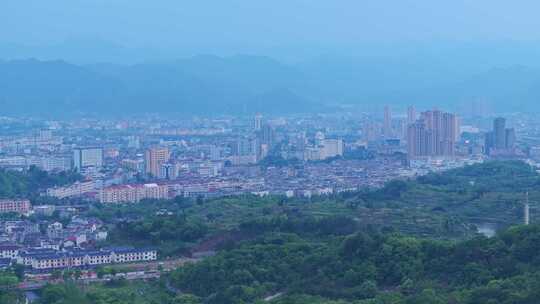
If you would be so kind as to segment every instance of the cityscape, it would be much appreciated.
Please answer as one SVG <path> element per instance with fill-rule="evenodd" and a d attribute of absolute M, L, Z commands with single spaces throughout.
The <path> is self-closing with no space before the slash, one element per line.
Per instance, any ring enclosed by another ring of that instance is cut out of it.
<path fill-rule="evenodd" d="M 513 122 L 517 128 L 508 128 L 505 117 L 494 117 L 491 124 L 475 125 L 455 114 L 435 110 L 421 111 L 417 117 L 415 107 L 408 107 L 406 113 L 392 113 L 390 106 L 385 106 L 383 113 L 360 114 L 358 119 L 349 113 L 324 114 L 289 117 L 266 117 L 260 114 L 249 117 L 200 118 L 174 121 L 154 119 L 97 121 L 31 121 L 36 127 L 12 128 L 19 122 L 13 118 L 3 118 L 3 124 L 12 134 L 1 138 L 0 167 L 5 170 L 24 171 L 34 167 L 47 172 L 71 171 L 81 176 L 76 182 L 41 190 L 42 202 L 53 202 L 33 206 L 28 199 L 7 199 L 0 202 L 0 212 L 8 213 L 52 215 L 56 210 L 74 218 L 66 228 L 56 221 L 50 223 L 45 234 L 32 242 L 26 237 L 38 231 L 37 225 L 26 222 L 4 222 L 2 240 L 9 243 L 1 254 L 3 258 L 24 258 L 24 252 L 30 256 L 33 249 L 42 249 L 64 256 L 67 248 L 81 248 L 107 238 L 107 230 L 98 220 L 77 218 L 75 205 L 92 202 L 106 204 L 130 204 L 148 200 L 167 200 L 177 197 L 200 199 L 249 194 L 258 196 L 309 197 L 380 188 L 392 179 L 408 179 L 427 174 L 496 159 L 519 159 L 535 165 L 540 158 L 540 147 L 526 140 L 528 132 L 535 127 L 524 125 L 527 115 L 512 115 Z M 39 262 L 17 261 L 37 269 L 43 268 Z M 68 267 L 66 263 L 59 263 L 49 268 Z M 157 258 L 154 250 L 152 260 Z"/>
<path fill-rule="evenodd" d="M 508 116 L 477 117 L 434 110 L 419 111 L 411 105 L 401 112 L 386 105 L 381 112 L 367 113 L 340 112 L 286 116 L 266 116 L 260 113 L 250 116 L 207 118 L 199 117 L 175 120 L 153 117 L 112 120 L 32 120 L 7 117 L 1 118 L 1 125 L 7 134 L 0 137 L 0 169 L 14 172 L 39 171 L 52 175 L 67 172 L 76 177 L 72 182 L 40 189 L 32 200 L 14 197 L 0 200 L 0 214 L 20 214 L 22 219 L 1 220 L 0 249 L 0 265 L 5 269 L 18 265 L 26 267 L 29 277 L 38 277 L 56 270 L 87 269 L 86 276 L 95 278 L 95 267 L 128 263 L 155 263 L 159 258 L 158 247 L 135 248 L 128 243 L 113 248 L 108 241 L 111 225 L 89 215 L 88 206 L 94 204 L 120 206 L 178 199 L 199 201 L 234 196 L 276 197 L 308 199 L 333 196 L 380 188 L 397 179 L 408 180 L 429 174 L 492 161 L 520 160 L 539 168 L 540 148 L 534 138 L 537 127 L 527 114 L 512 114 Z M 157 214 L 171 213 L 165 209 Z"/>
<path fill-rule="evenodd" d="M 0 304 L 537 304 L 540 295 L 540 35 L 539 3 L 490 1 L 325 1 L 285 0 L 263 1 L 84 0 L 32 1 L 2 0 L 0 4 Z"/>
<path fill-rule="evenodd" d="M 105 203 L 134 203 L 147 198 L 166 199 L 178 196 L 204 198 L 251 193 L 256 195 L 309 196 L 380 187 L 390 179 L 412 177 L 433 171 L 447 169 L 492 159 L 520 159 L 535 163 L 539 158 L 540 146 L 526 140 L 534 126 L 523 125 L 527 115 L 511 117 L 516 127 L 508 128 L 507 118 L 493 117 L 491 126 L 484 121 L 479 126 L 455 114 L 432 110 L 419 113 L 417 118 L 415 107 L 409 107 L 406 112 L 393 116 L 390 107 L 386 106 L 383 113 L 367 115 L 362 112 L 357 119 L 349 113 L 307 115 L 303 117 L 265 117 L 260 114 L 249 117 L 229 117 L 157 122 L 153 119 L 106 121 L 38 121 L 42 128 L 26 128 L 11 131 L 14 135 L 2 136 L 1 146 L 0 167 L 11 170 L 26 170 L 33 166 L 48 172 L 74 171 L 84 177 L 70 185 L 47 188 L 41 195 L 61 200 L 66 198 Z M 4 118 L 4 126 L 16 125 L 16 120 Z"/>

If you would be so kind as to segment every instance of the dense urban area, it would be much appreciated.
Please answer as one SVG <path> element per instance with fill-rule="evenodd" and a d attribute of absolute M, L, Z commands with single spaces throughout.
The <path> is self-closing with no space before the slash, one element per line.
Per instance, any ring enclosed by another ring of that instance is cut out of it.
<path fill-rule="evenodd" d="M 0 0 L 0 304 L 540 304 L 540 32 L 540 1 L 320 0 L 225 1 L 177 0 L 145 1 L 141 0 Z"/>
<path fill-rule="evenodd" d="M 438 110 L 416 111 L 415 107 L 394 110 L 387 106 L 379 113 L 344 111 L 336 113 L 265 117 L 261 114 L 233 117 L 171 119 L 155 116 L 109 119 L 46 120 L 2 117 L 0 144 L 0 265 L 4 270 L 0 293 L 3 302 L 26 298 L 27 302 L 54 303 L 63 298 L 92 303 L 116 303 L 114 299 L 136 303 L 250 303 L 254 301 L 285 303 L 331 303 L 353 299 L 373 298 L 374 303 L 477 303 L 474 287 L 499 277 L 495 271 L 485 269 L 475 256 L 459 255 L 454 250 L 475 250 L 475 246 L 494 246 L 496 238 L 503 238 L 500 246 L 510 246 L 510 241 L 521 242 L 522 234 L 538 234 L 539 228 L 508 231 L 496 236 L 496 231 L 537 219 L 535 202 L 538 198 L 540 147 L 535 119 L 527 114 L 511 114 L 489 117 L 472 114 L 463 117 Z M 457 273 L 448 281 L 435 277 L 449 271 L 437 265 L 444 257 L 454 264 L 461 258 L 471 258 L 471 284 L 463 286 Z M 403 250 L 408 262 L 398 259 L 395 266 L 381 265 L 380 257 L 368 255 L 377 247 Z M 309 278 L 309 268 L 321 262 L 316 279 Z M 454 284 L 455 290 L 441 293 L 442 284 Z M 79 292 L 78 284 L 90 284 L 91 289 Z M 339 277 L 331 268 L 349 269 Z M 344 266 L 359 258 L 360 264 Z M 464 246 L 468 249 L 453 249 L 449 246 Z"/>

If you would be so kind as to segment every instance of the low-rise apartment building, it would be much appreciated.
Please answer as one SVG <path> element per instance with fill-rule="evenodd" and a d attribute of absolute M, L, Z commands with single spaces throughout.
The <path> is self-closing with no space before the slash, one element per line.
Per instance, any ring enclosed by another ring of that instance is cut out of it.
<path fill-rule="evenodd" d="M 0 258 L 8 258 L 13 259 L 17 258 L 19 254 L 20 246 L 14 245 L 0 245 Z"/>
<path fill-rule="evenodd" d="M 136 185 L 122 185 L 107 187 L 101 191 L 100 200 L 103 203 L 135 203 L 140 201 L 144 199 L 165 199 L 169 198 L 169 193 L 167 185 L 150 184 L 140 184 Z"/>
<path fill-rule="evenodd" d="M 47 189 L 47 196 L 53 197 L 60 198 L 60 199 L 70 197 L 81 196 L 87 193 L 96 191 L 96 181 L 85 181 L 83 182 L 76 182 L 71 185 L 63 187 L 56 187 Z"/>
<path fill-rule="evenodd" d="M 33 253 L 23 254 L 17 259 L 20 264 L 23 264 L 37 270 L 57 269 L 79 267 L 104 265 L 118 263 L 145 262 L 157 260 L 157 250 L 152 248 L 143 248 L 139 249 L 131 248 L 115 248 L 108 250 L 86 251 L 87 250 L 60 251 L 45 251 Z"/>
<path fill-rule="evenodd" d="M 29 213 L 31 209 L 31 205 L 29 200 L 21 200 L 7 199 L 3 199 L 1 200 L 0 201 L 0 213 L 8 213 L 12 212 L 21 214 L 25 214 Z"/>

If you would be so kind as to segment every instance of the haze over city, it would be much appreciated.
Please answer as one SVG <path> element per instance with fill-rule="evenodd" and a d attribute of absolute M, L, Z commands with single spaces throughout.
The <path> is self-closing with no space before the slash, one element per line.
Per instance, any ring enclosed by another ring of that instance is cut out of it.
<path fill-rule="evenodd" d="M 384 1 L 290 1 L 255 2 L 243 1 L 210 2 L 202 1 L 162 1 L 158 4 L 142 1 L 8 1 L 2 3 L 0 37 L 0 65 L 5 72 L 0 77 L 3 88 L 0 97 L 6 111 L 17 114 L 31 109 L 40 114 L 46 106 L 50 115 L 82 112 L 108 114 L 120 112 L 172 112 L 207 113 L 210 108 L 216 112 L 247 111 L 302 112 L 348 104 L 370 109 L 388 103 L 405 109 L 408 103 L 430 108 L 433 104 L 464 112 L 471 103 L 481 103 L 490 111 L 515 111 L 525 106 L 536 110 L 538 97 L 540 34 L 535 30 L 540 24 L 534 13 L 539 5 L 532 1 L 523 1 L 518 5 L 500 1 L 454 1 L 446 3 L 423 1 L 402 1 L 395 3 Z M 279 106 L 267 107 L 275 99 L 281 100 Z M 35 94 L 28 97 L 30 88 Z"/>
<path fill-rule="evenodd" d="M 525 1 L 334 0 L 216 1 L 69 0 L 4 0 L 0 2 L 0 304 L 435 304 L 532 304 L 540 299 L 540 106 L 540 3 Z"/>

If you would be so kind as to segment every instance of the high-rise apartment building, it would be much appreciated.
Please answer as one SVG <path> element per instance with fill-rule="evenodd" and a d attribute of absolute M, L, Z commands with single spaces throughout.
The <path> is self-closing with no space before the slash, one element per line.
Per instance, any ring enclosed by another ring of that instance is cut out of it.
<path fill-rule="evenodd" d="M 260 131 L 259 134 L 260 143 L 268 145 L 269 148 L 273 147 L 276 141 L 276 136 L 274 128 L 270 125 L 269 124 L 265 124 Z"/>
<path fill-rule="evenodd" d="M 485 139 L 484 150 L 485 154 L 489 155 L 494 147 L 495 146 L 494 141 L 494 132 L 492 131 L 485 133 Z"/>
<path fill-rule="evenodd" d="M 129 136 L 128 139 L 128 148 L 137 149 L 141 148 L 140 147 L 140 138 L 137 136 Z"/>
<path fill-rule="evenodd" d="M 389 107 L 390 106 L 385 106 L 384 109 L 384 114 L 383 131 L 383 135 L 386 137 L 391 137 L 392 135 L 392 122 L 391 111 Z"/>
<path fill-rule="evenodd" d="M 101 168 L 103 164 L 103 149 L 96 147 L 86 147 L 84 148 L 81 147 L 73 149 L 73 168 L 78 171 L 82 170 L 89 167 Z"/>
<path fill-rule="evenodd" d="M 364 141 L 369 142 L 375 141 L 380 139 L 381 135 L 381 128 L 380 124 L 375 123 L 371 122 L 366 122 L 362 127 L 362 137 Z"/>
<path fill-rule="evenodd" d="M 39 140 L 44 141 L 52 140 L 53 136 L 52 130 L 49 129 L 39 130 Z"/>
<path fill-rule="evenodd" d="M 408 126 L 407 135 L 407 150 L 409 158 L 413 158 L 417 156 L 427 155 L 426 131 L 426 124 L 424 120 L 420 120 L 413 123 Z"/>
<path fill-rule="evenodd" d="M 259 113 L 257 113 L 254 118 L 253 125 L 253 129 L 256 131 L 260 131 L 262 129 L 263 121 L 263 116 Z"/>
<path fill-rule="evenodd" d="M 407 110 L 407 125 L 413 124 L 416 120 L 416 111 L 414 107 L 415 106 L 409 106 Z"/>
<path fill-rule="evenodd" d="M 506 119 L 501 117 L 499 117 L 494 120 L 493 126 L 494 146 L 497 149 L 505 149 L 506 147 Z"/>
<path fill-rule="evenodd" d="M 321 155 L 321 159 L 331 158 L 333 157 L 342 156 L 343 154 L 343 143 L 342 139 L 324 139 L 322 143 Z"/>
<path fill-rule="evenodd" d="M 232 145 L 231 149 L 232 155 L 237 156 L 257 155 L 257 150 L 258 140 L 256 139 L 242 138 L 238 138 Z"/>
<path fill-rule="evenodd" d="M 493 130 L 486 133 L 485 138 L 485 154 L 504 154 L 511 153 L 514 151 L 516 144 L 516 138 L 515 129 L 511 128 L 506 128 L 506 118 L 499 117 L 494 119 L 493 124 Z"/>
<path fill-rule="evenodd" d="M 159 177 L 161 172 L 161 168 L 163 164 L 169 161 L 170 157 L 170 153 L 168 148 L 164 147 L 154 147 L 147 150 L 145 154 L 145 163 L 146 173 L 155 177 Z"/>
<path fill-rule="evenodd" d="M 145 165 L 144 161 L 141 157 L 140 159 L 124 159 L 120 162 L 121 166 L 129 170 L 141 173 L 145 173 Z"/>
<path fill-rule="evenodd" d="M 173 163 L 167 162 L 162 164 L 160 169 L 160 173 L 158 177 L 163 179 L 174 180 L 178 178 L 179 174 L 179 168 L 176 163 Z"/>
<path fill-rule="evenodd" d="M 505 147 L 510 150 L 515 148 L 516 142 L 516 138 L 515 129 L 511 128 L 507 128 L 505 131 Z"/>
<path fill-rule="evenodd" d="M 455 155 L 455 145 L 456 141 L 459 136 L 458 124 L 458 120 L 455 114 L 443 112 L 436 110 L 421 113 L 420 119 L 408 126 L 407 134 L 408 152 L 409 159 L 430 156 L 437 156 L 450 157 Z"/>
<path fill-rule="evenodd" d="M 221 148 L 215 145 L 210 145 L 208 153 L 208 158 L 209 156 L 210 160 L 216 161 L 220 159 L 221 159 Z"/>

